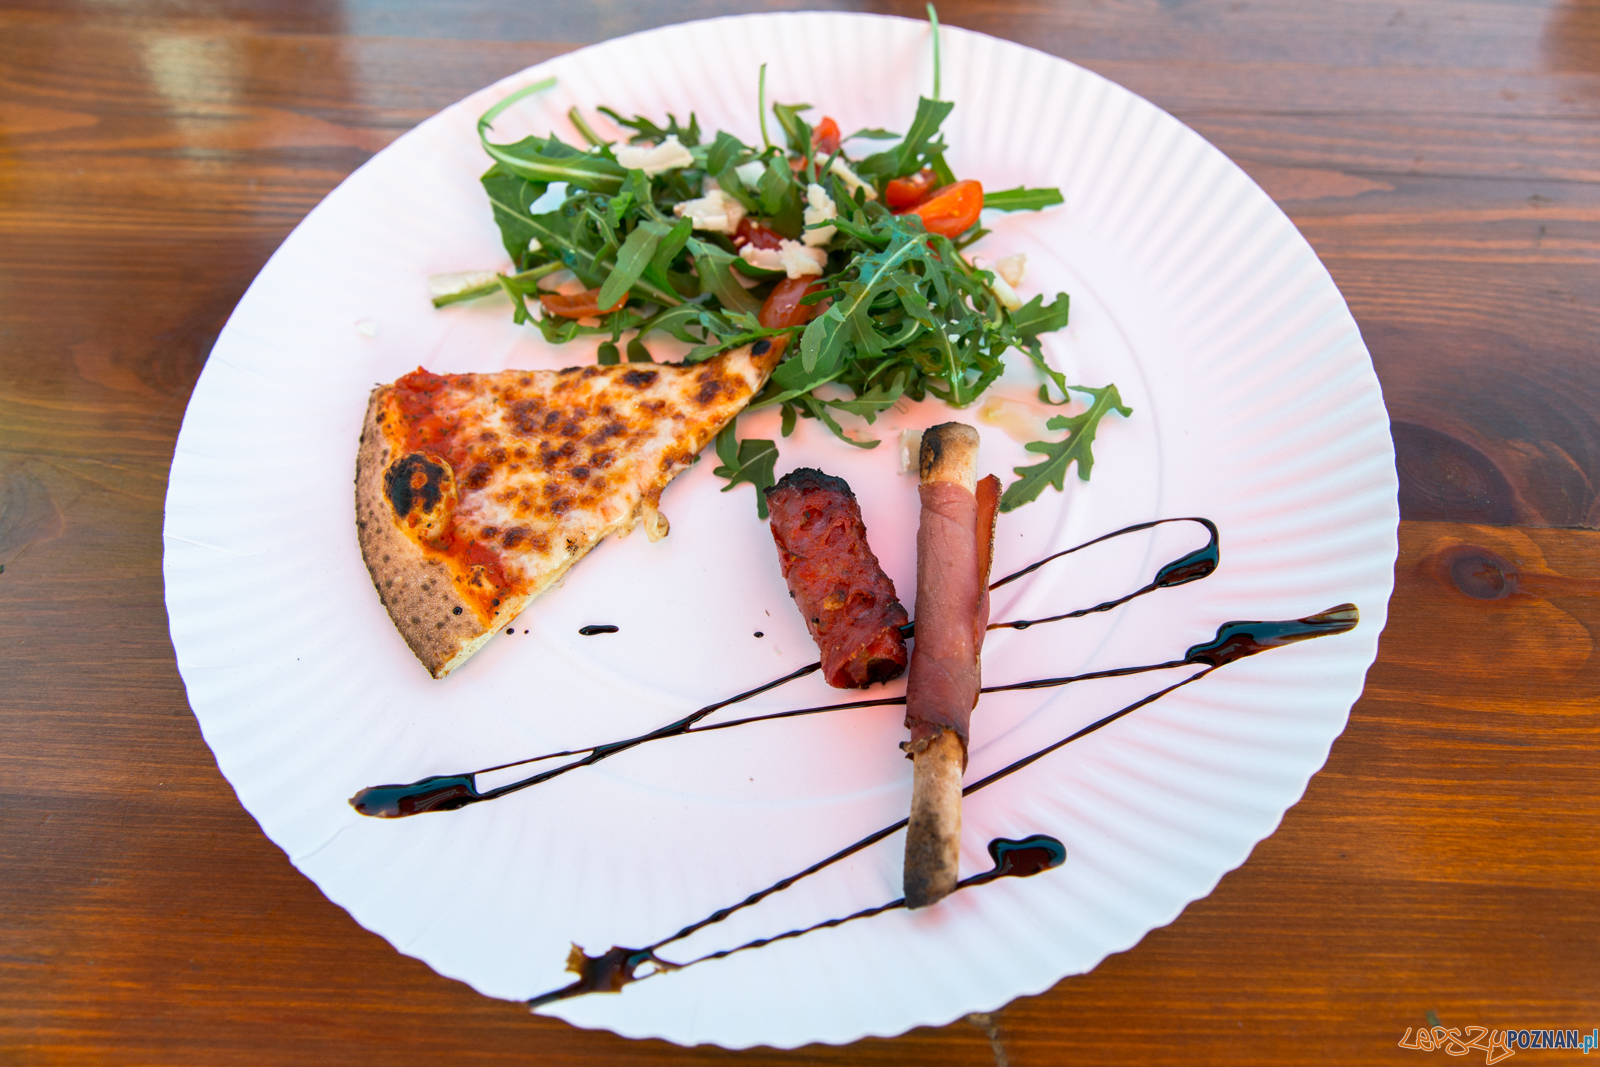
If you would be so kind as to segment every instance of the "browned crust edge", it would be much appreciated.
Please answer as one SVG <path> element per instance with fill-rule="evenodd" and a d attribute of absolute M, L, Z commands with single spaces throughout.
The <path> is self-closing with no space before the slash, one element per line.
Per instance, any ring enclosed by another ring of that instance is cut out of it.
<path fill-rule="evenodd" d="M 426 552 L 398 527 L 383 491 L 383 473 L 394 458 L 389 441 L 377 419 L 390 386 L 378 386 L 370 396 L 357 455 L 355 489 L 356 525 L 362 555 L 382 602 L 403 639 L 434 678 L 443 678 L 481 646 L 504 620 L 512 619 L 528 598 L 511 598 L 515 603 L 504 603 L 489 626 L 483 625 L 474 608 L 458 595 L 445 561 Z"/>

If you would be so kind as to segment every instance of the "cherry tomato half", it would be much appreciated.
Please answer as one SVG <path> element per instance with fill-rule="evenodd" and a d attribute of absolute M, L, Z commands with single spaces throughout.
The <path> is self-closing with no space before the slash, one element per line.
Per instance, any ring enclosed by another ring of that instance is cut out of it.
<path fill-rule="evenodd" d="M 885 200 L 892 211 L 899 212 L 916 205 L 935 191 L 936 176 L 931 169 L 924 169 L 916 174 L 891 180 L 885 190 Z"/>
<path fill-rule="evenodd" d="M 598 300 L 601 290 L 595 287 L 576 294 L 566 295 L 558 293 L 542 293 L 539 299 L 547 312 L 563 318 L 578 319 L 597 316 L 619 310 L 627 301 L 627 293 L 612 306 L 604 309 L 599 307 Z"/>
<path fill-rule="evenodd" d="M 977 180 L 964 180 L 942 188 L 905 213 L 918 214 L 929 232 L 953 238 L 964 232 L 977 222 L 983 205 L 983 188 Z"/>
<path fill-rule="evenodd" d="M 783 238 L 777 232 L 747 217 L 742 218 L 733 237 L 733 242 L 736 247 L 742 247 L 747 243 L 758 249 L 780 249 Z"/>
<path fill-rule="evenodd" d="M 812 144 L 813 152 L 830 155 L 839 150 L 841 142 L 841 132 L 835 120 L 830 117 L 824 117 L 820 123 L 813 129 L 812 138 Z"/>
<path fill-rule="evenodd" d="M 763 327 L 774 329 L 802 325 L 814 318 L 826 308 L 827 301 L 809 305 L 799 303 L 805 295 L 826 288 L 823 282 L 805 278 L 785 278 L 776 285 L 764 303 L 758 315 L 758 320 Z"/>

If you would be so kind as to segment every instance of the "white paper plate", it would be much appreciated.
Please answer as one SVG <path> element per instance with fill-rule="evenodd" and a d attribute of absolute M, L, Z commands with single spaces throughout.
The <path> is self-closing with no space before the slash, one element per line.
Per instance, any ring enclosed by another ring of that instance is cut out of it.
<path fill-rule="evenodd" d="M 661 742 L 491 804 L 394 822 L 361 818 L 345 803 L 355 790 L 634 734 L 815 659 L 746 485 L 726 494 L 703 462 L 666 491 L 669 539 L 609 542 L 455 676 L 432 682 L 403 645 L 374 594 L 354 539 L 352 483 L 356 440 L 369 388 L 422 364 L 439 373 L 569 365 L 592 359 L 592 345 L 549 350 L 498 301 L 433 311 L 426 275 L 505 262 L 477 177 L 486 167 L 473 122 L 507 91 L 552 74 L 560 86 L 522 103 L 496 125 L 501 140 L 553 129 L 574 142 L 568 107 L 679 115 L 756 140 L 756 66 L 766 60 L 771 99 L 810 102 L 843 126 L 903 129 L 932 78 L 928 27 L 918 22 L 858 15 L 805 14 L 719 18 L 592 46 L 502 81 L 425 122 L 348 178 L 288 238 L 235 310 L 196 387 L 176 450 L 167 505 L 165 575 L 172 636 L 191 702 L 221 769 L 264 830 L 327 895 L 398 949 L 494 997 L 525 999 L 565 984 L 567 948 L 645 945 L 902 817 L 910 790 L 897 707 L 817 716 Z M 893 912 L 546 1009 L 581 1026 L 733 1047 L 851 1041 L 996 1008 L 1128 948 L 1208 891 L 1272 830 L 1326 758 L 1376 652 L 1396 559 L 1396 485 L 1387 418 L 1367 351 L 1332 280 L 1288 220 L 1238 168 L 1172 117 L 1094 74 L 1016 44 L 947 28 L 942 73 L 953 169 L 994 187 L 1059 185 L 1063 208 L 996 218 L 981 254 L 1028 253 L 1025 294 L 1071 292 L 1074 324 L 1045 344 L 1072 381 L 1117 384 L 1135 414 L 1103 423 L 1093 478 L 1002 518 L 996 574 L 1130 522 L 1202 514 L 1221 525 L 1223 565 L 1213 577 L 1088 619 L 990 635 L 984 680 L 994 683 L 1176 658 L 1227 620 L 1295 618 L 1352 600 L 1363 614 L 1357 631 L 1237 662 L 968 799 L 963 873 L 987 870 L 986 841 L 1045 832 L 1068 845 L 1064 867 L 963 892 L 925 913 Z M 818 465 L 856 486 L 876 549 L 913 613 L 916 486 L 898 470 L 896 434 L 950 417 L 933 403 L 879 421 L 884 447 L 854 451 L 807 424 L 783 446 L 779 470 Z M 899 835 L 662 954 L 682 958 L 884 903 L 899 896 Z M 986 698 L 975 715 L 971 781 L 1160 686 L 1146 677 Z M 1128 537 L 1004 589 L 995 619 L 1048 615 L 1134 588 L 1196 537 L 1167 527 L 1158 539 Z M 1030 457 L 1000 429 L 983 426 L 983 466 L 1004 475 Z M 761 700 L 767 710 L 838 699 L 812 678 Z M 998 394 L 1026 400 L 1036 382 L 1019 358 Z M 743 423 L 749 436 L 777 436 L 766 414 Z M 578 637 L 586 623 L 619 624 L 614 636 Z"/>

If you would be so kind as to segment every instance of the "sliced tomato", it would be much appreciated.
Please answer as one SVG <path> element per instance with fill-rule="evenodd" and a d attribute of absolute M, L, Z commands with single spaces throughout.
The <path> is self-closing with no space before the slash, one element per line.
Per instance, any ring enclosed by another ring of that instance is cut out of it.
<path fill-rule="evenodd" d="M 627 299 L 627 293 L 611 307 L 602 309 L 597 301 L 602 290 L 596 288 L 569 295 L 554 293 L 542 293 L 539 299 L 547 312 L 563 318 L 578 319 L 597 316 L 615 311 L 623 307 Z"/>
<path fill-rule="evenodd" d="M 916 174 L 891 180 L 885 190 L 885 200 L 889 207 L 897 213 L 914 206 L 934 192 L 937 179 L 932 169 L 924 169 Z"/>
<path fill-rule="evenodd" d="M 733 241 L 736 247 L 742 247 L 747 243 L 758 249 L 779 249 L 783 240 L 782 236 L 768 227 L 747 217 L 742 218 L 733 237 Z"/>
<path fill-rule="evenodd" d="M 758 320 L 763 327 L 774 329 L 802 325 L 814 318 L 826 308 L 827 301 L 809 305 L 800 303 L 803 297 L 826 287 L 824 282 L 806 278 L 785 279 L 779 282 L 767 298 L 758 315 Z"/>
<path fill-rule="evenodd" d="M 977 222 L 983 205 L 983 188 L 977 180 L 965 180 L 943 187 L 905 213 L 918 215 L 929 232 L 953 238 L 964 232 Z"/>
<path fill-rule="evenodd" d="M 841 143 L 841 135 L 839 127 L 832 117 L 824 117 L 820 123 L 813 129 L 812 138 L 812 147 L 814 152 L 830 155 L 839 150 Z"/>

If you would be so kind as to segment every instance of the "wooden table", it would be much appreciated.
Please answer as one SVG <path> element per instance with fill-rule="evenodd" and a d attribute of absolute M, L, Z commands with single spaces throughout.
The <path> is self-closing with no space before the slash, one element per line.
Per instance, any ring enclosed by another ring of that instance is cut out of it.
<path fill-rule="evenodd" d="M 414 0 L 8 0 L 0 5 L 0 840 L 0 1058 L 6 1064 L 577 1063 L 1379 1063 L 1424 1057 L 1395 1045 L 1413 1025 L 1591 1028 L 1600 1023 L 1600 736 L 1600 420 L 1600 4 L 1592 0 L 1174 0 L 1067 4 L 944 0 L 944 21 L 1044 48 L 1107 75 L 1176 114 L 1241 164 L 1284 206 L 1326 262 L 1365 332 L 1395 424 L 1403 519 L 1391 622 L 1349 727 L 1282 827 L 1213 893 L 1134 949 L 995 1015 L 842 1048 L 732 1053 L 589 1033 L 474 994 L 369 935 L 292 868 L 238 804 L 200 737 L 175 668 L 162 599 L 160 527 L 167 470 L 186 400 L 224 319 L 275 246 L 331 187 L 405 129 L 487 81 L 585 43 L 674 21 L 760 7 L 735 1 Z M 826 5 L 918 16 L 911 2 Z"/>

